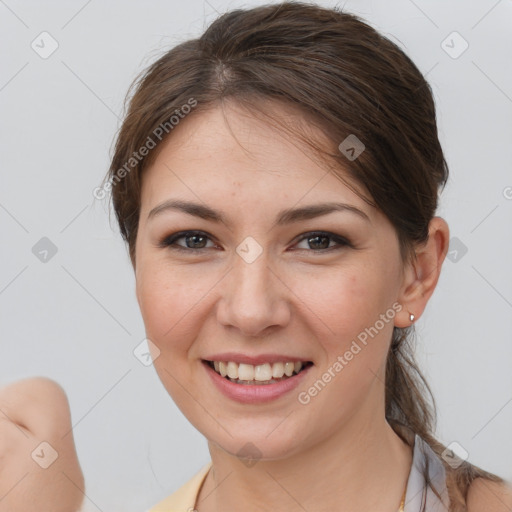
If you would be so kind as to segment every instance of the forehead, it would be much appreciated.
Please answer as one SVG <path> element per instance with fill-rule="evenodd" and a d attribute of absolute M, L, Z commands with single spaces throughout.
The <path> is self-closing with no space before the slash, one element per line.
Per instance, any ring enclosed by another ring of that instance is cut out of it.
<path fill-rule="evenodd" d="M 327 173 L 329 169 L 318 161 L 318 158 L 304 142 L 287 134 L 284 130 L 267 120 L 258 118 L 235 102 L 228 102 L 222 105 L 203 111 L 195 112 L 176 126 L 158 150 L 158 155 L 146 174 L 165 173 L 166 168 L 178 168 L 186 171 L 189 178 L 199 178 L 212 184 L 217 179 L 230 177 L 234 186 L 246 183 L 247 174 L 257 174 L 257 178 L 264 179 L 270 176 L 277 176 L 295 181 L 317 179 Z M 267 106 L 272 109 L 272 118 L 276 118 L 290 127 L 298 127 L 315 142 L 328 143 L 320 130 L 306 120 L 297 109 L 285 104 L 274 102 Z"/>
<path fill-rule="evenodd" d="M 324 194 L 329 194 L 329 200 L 349 199 L 362 206 L 367 204 L 335 175 L 301 139 L 290 135 L 268 120 L 256 117 L 249 111 L 232 102 L 203 111 L 198 111 L 183 120 L 163 143 L 154 162 L 144 173 L 142 203 L 161 201 L 171 192 L 188 195 L 195 193 L 200 197 L 206 193 L 211 197 L 218 194 L 225 200 L 231 196 L 243 194 L 250 196 L 271 194 L 275 197 L 295 199 L 327 199 Z M 313 141 L 327 144 L 321 131 L 306 120 L 297 109 L 280 103 L 269 105 L 272 109 L 272 117 L 292 127 L 299 126 L 305 135 L 310 134 Z M 346 171 L 341 168 L 338 172 L 358 190 L 362 189 L 350 179 Z"/>
<path fill-rule="evenodd" d="M 168 163 L 170 159 L 182 163 L 189 162 L 208 162 L 207 169 L 230 172 L 236 174 L 246 171 L 253 172 L 259 170 L 274 173 L 294 175 L 310 167 L 314 154 L 298 139 L 290 136 L 279 126 L 274 126 L 269 119 L 261 119 L 232 101 L 202 112 L 195 112 L 172 132 L 163 147 L 155 163 L 163 160 Z M 307 128 L 307 122 L 299 113 L 286 106 L 275 103 L 271 116 L 289 127 Z"/>

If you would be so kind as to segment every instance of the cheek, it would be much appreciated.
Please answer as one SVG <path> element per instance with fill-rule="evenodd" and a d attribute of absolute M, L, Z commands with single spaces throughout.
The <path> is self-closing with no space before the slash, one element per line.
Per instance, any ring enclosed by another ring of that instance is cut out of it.
<path fill-rule="evenodd" d="M 377 277 L 369 270 L 364 268 L 350 267 L 351 268 L 335 269 L 330 272 L 324 272 L 320 279 L 302 279 L 305 285 L 301 294 L 306 297 L 312 308 L 331 330 L 335 334 L 343 335 L 356 329 L 365 326 L 368 320 L 372 318 L 382 302 L 382 287 Z"/>
<path fill-rule="evenodd" d="M 187 345 L 187 332 L 189 339 L 194 323 L 193 318 L 197 311 L 194 307 L 200 302 L 201 294 L 201 288 L 196 281 L 184 278 L 178 267 L 171 268 L 163 262 L 144 262 L 137 274 L 137 295 L 148 338 L 152 340 L 162 351 L 177 351 L 185 349 Z"/>
<path fill-rule="evenodd" d="M 190 350 L 200 325 L 198 317 L 201 313 L 200 306 L 200 298 L 204 295 L 204 291 L 198 283 L 183 276 L 183 271 L 175 267 L 170 269 L 168 264 L 156 261 L 150 262 L 146 260 L 138 269 L 136 282 L 138 298 L 147 336 L 156 346 L 159 352 L 153 363 L 161 381 L 168 393 L 187 417 L 194 409 L 194 401 L 190 401 L 190 395 L 184 390 L 188 387 L 185 383 L 192 381 L 194 369 L 189 365 Z"/>
<path fill-rule="evenodd" d="M 322 347 L 317 370 L 298 391 L 301 404 L 312 403 L 312 409 L 303 409 L 313 423 L 318 422 L 317 429 L 323 431 L 336 428 L 365 404 L 366 413 L 371 416 L 373 410 L 379 406 L 381 384 L 385 379 L 385 364 L 394 321 L 394 311 L 388 302 L 393 300 L 385 281 L 380 273 L 363 266 L 334 271 L 326 279 L 309 280 L 309 287 L 304 287 L 300 293 L 308 293 L 306 301 L 308 314 L 317 345 Z M 328 419 L 323 411 L 331 411 Z"/>
<path fill-rule="evenodd" d="M 374 266 L 373 270 L 367 265 L 360 265 L 333 270 L 320 279 L 302 279 L 303 287 L 296 295 L 303 297 L 309 311 L 308 316 L 321 331 L 315 328 L 319 336 L 318 341 L 323 347 L 327 359 L 322 362 L 328 366 L 334 363 L 339 355 L 343 355 L 351 349 L 354 355 L 348 354 L 348 359 L 360 362 L 349 366 L 378 368 L 387 354 L 387 346 L 393 327 L 394 312 L 391 308 L 392 294 L 385 273 Z M 383 321 L 381 315 L 385 316 Z"/>

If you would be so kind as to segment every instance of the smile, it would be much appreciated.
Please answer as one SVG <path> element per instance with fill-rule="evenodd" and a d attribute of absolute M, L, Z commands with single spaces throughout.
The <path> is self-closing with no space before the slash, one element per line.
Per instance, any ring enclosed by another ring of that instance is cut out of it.
<path fill-rule="evenodd" d="M 281 382 L 292 377 L 292 376 L 297 375 L 313 364 L 310 362 L 294 361 L 287 361 L 254 365 L 229 361 L 205 361 L 217 374 L 234 383 L 246 385 L 266 385 Z"/>

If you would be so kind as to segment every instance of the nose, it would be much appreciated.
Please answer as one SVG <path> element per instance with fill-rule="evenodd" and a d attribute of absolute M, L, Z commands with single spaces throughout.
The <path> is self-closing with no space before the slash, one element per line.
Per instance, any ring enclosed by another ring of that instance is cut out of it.
<path fill-rule="evenodd" d="M 234 259 L 233 267 L 226 277 L 226 280 L 217 310 L 217 319 L 223 326 L 237 328 L 242 335 L 249 337 L 260 337 L 266 335 L 270 331 L 287 325 L 291 317 L 289 297 L 290 293 L 281 276 L 269 266 L 269 261 L 264 252 L 254 261 L 249 263 L 237 255 Z"/>

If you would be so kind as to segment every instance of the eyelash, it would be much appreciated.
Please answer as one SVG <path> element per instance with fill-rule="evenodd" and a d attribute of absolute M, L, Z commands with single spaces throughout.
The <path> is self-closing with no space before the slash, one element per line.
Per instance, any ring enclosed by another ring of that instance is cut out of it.
<path fill-rule="evenodd" d="M 175 233 L 162 239 L 158 245 L 161 248 L 169 248 L 173 250 L 184 252 L 193 252 L 197 253 L 209 249 L 208 247 L 198 248 L 186 248 L 175 244 L 176 241 L 182 238 L 185 238 L 196 235 L 203 236 L 211 240 L 211 238 L 206 232 L 192 230 Z M 296 243 L 297 244 L 310 238 L 317 237 L 323 237 L 328 238 L 335 242 L 337 246 L 317 250 L 311 249 L 297 249 L 300 251 L 304 251 L 312 253 L 329 253 L 334 250 L 338 250 L 344 247 L 353 247 L 349 240 L 345 238 L 329 232 L 317 231 L 305 233 Z"/>

